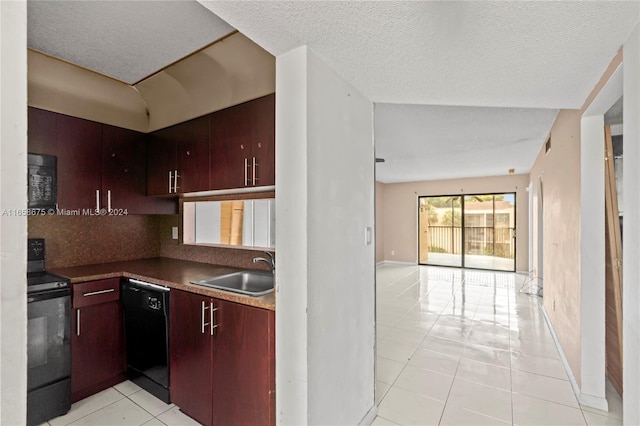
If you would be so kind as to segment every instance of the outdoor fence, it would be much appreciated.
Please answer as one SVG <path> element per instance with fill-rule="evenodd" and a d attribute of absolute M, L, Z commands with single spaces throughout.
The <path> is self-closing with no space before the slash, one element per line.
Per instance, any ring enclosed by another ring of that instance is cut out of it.
<path fill-rule="evenodd" d="M 464 244 L 463 241 L 463 228 L 458 226 L 429 226 L 425 236 L 429 253 L 438 253 L 461 254 L 463 249 L 465 254 L 485 255 L 506 258 L 513 258 L 515 253 L 514 228 L 472 227 L 464 227 Z"/>

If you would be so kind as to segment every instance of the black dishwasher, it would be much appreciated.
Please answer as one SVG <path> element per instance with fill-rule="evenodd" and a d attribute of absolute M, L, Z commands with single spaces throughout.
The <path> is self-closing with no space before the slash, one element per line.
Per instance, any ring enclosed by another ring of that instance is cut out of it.
<path fill-rule="evenodd" d="M 133 279 L 124 279 L 121 284 L 121 295 L 124 311 L 124 320 L 127 366 L 127 378 L 166 403 L 170 403 L 169 389 L 169 288 Z"/>

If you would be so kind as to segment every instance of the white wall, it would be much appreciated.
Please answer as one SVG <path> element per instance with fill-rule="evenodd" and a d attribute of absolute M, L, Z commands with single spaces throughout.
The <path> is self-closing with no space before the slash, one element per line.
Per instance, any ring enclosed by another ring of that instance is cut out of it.
<path fill-rule="evenodd" d="M 278 248 L 276 339 L 276 356 L 278 360 L 276 375 L 278 424 L 357 424 L 375 412 L 374 395 L 374 349 L 375 263 L 374 240 L 365 245 L 365 227 L 374 227 L 374 184 L 373 105 L 304 46 L 276 58 L 276 136 Z"/>
<path fill-rule="evenodd" d="M 623 373 L 624 399 L 623 405 L 624 424 L 633 425 L 640 424 L 640 354 L 640 289 L 638 285 L 640 274 L 640 224 L 638 220 L 640 216 L 640 78 L 640 25 L 637 25 L 624 45 L 623 80 L 624 98 L 623 102 L 624 166 L 625 171 L 623 179 L 624 206 L 623 263 L 623 349 L 624 366 Z"/>
<path fill-rule="evenodd" d="M 605 210 L 604 206 L 605 186 L 604 164 L 603 160 L 604 118 L 604 111 L 601 115 L 587 116 L 586 112 L 581 121 L 580 157 L 581 161 L 580 234 L 580 274 L 581 278 L 580 299 L 580 313 L 582 330 L 580 342 L 581 348 L 581 379 L 580 402 L 604 410 L 608 409 L 605 394 L 605 261 Z"/>
<path fill-rule="evenodd" d="M 0 1 L 0 8 L 0 167 L 0 209 L 26 209 L 27 139 L 27 97 L 26 2 L 12 2 Z M 26 346 L 27 324 L 26 301 L 26 255 L 27 221 L 25 216 L 1 215 L 0 220 L 0 425 L 18 425 L 26 423 Z"/>
<path fill-rule="evenodd" d="M 276 387 L 277 391 L 276 406 L 276 420 L 279 425 L 307 424 L 308 375 L 307 354 L 307 292 L 308 251 L 307 220 L 307 108 L 307 78 L 306 49 L 297 49 L 276 58 L 276 188 L 277 194 L 276 217 L 279 224 L 276 233 L 278 244 L 276 255 L 276 298 L 278 306 L 276 318 Z"/>

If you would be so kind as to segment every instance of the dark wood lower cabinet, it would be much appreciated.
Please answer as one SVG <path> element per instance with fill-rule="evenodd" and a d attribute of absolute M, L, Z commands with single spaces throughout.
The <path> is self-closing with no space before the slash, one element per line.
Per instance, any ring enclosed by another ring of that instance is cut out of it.
<path fill-rule="evenodd" d="M 71 356 L 72 365 L 71 374 L 72 403 L 116 384 L 126 379 L 124 374 L 126 366 L 121 302 L 117 300 L 73 309 L 72 323 Z"/>
<path fill-rule="evenodd" d="M 211 301 L 208 297 L 173 289 L 170 294 L 170 401 L 180 407 L 182 411 L 204 425 L 210 425 L 212 416 L 211 403 L 212 390 L 211 385 L 211 369 L 212 365 L 211 346 L 212 341 L 208 325 L 203 327 L 203 320 L 207 320 Z"/>
<path fill-rule="evenodd" d="M 171 293 L 170 375 L 171 385 L 171 399 L 183 412 L 205 425 L 275 425 L 275 315 L 271 311 L 176 290 Z"/>
<path fill-rule="evenodd" d="M 213 425 L 275 425 L 275 365 L 274 334 L 275 321 L 274 312 L 267 310 L 225 301 L 216 301 L 215 321 L 217 325 L 213 354 Z"/>

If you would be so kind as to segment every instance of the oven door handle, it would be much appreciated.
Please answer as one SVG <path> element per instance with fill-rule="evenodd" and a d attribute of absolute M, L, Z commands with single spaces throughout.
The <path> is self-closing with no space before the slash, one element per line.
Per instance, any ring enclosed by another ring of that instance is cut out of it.
<path fill-rule="evenodd" d="M 27 299 L 28 303 L 30 303 L 47 300 L 63 297 L 70 297 L 71 293 L 71 289 L 65 288 L 66 289 L 49 290 L 41 292 L 29 294 L 27 295 Z"/>

